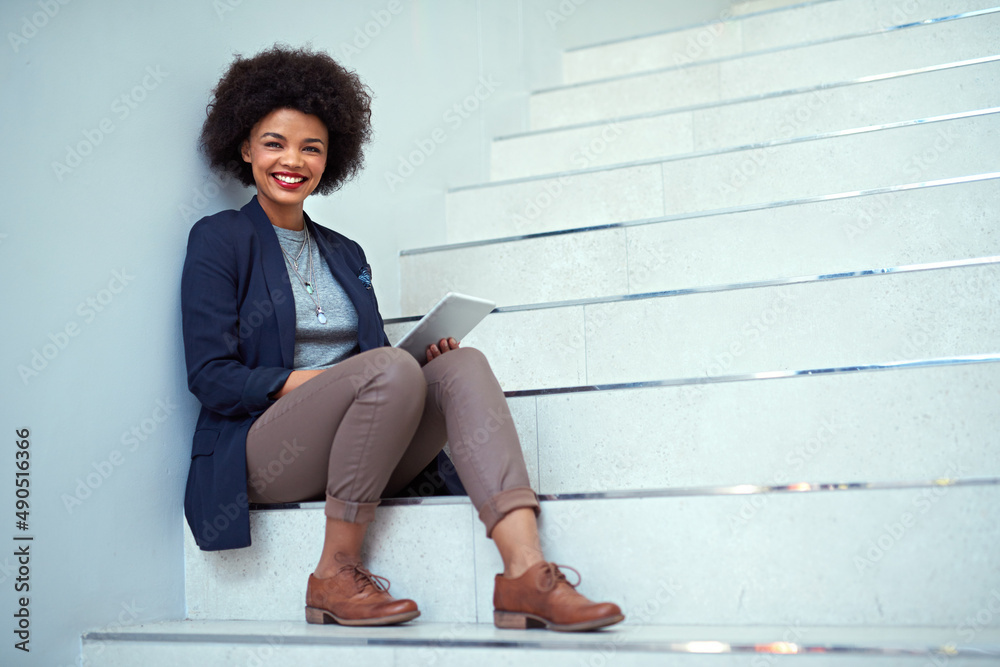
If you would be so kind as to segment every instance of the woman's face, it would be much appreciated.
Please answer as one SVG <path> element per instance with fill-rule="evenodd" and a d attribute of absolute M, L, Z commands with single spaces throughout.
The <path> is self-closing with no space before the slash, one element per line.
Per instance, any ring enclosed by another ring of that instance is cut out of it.
<path fill-rule="evenodd" d="M 242 145 L 243 160 L 251 164 L 259 198 L 263 198 L 278 206 L 301 206 L 305 198 L 315 190 L 325 169 L 328 145 L 328 130 L 316 115 L 308 115 L 294 109 L 282 108 L 273 111 L 259 121 L 251 130 L 249 138 Z"/>

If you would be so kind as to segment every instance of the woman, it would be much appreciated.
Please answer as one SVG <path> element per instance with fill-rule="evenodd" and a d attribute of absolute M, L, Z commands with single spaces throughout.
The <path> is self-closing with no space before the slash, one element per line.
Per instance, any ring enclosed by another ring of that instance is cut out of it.
<path fill-rule="evenodd" d="M 383 580 L 361 566 L 361 545 L 379 499 L 402 490 L 450 442 L 455 468 L 504 560 L 504 572 L 495 581 L 495 622 L 498 627 L 542 626 L 557 630 L 589 630 L 624 620 L 616 604 L 591 602 L 577 592 L 556 565 L 543 560 L 536 523 L 538 499 L 530 487 L 518 439 L 502 392 L 484 356 L 450 338 L 428 347 L 424 366 L 403 351 L 388 346 L 364 253 L 354 241 L 314 223 L 302 210 L 306 196 L 333 192 L 362 168 L 362 146 L 370 137 L 370 97 L 361 82 L 324 53 L 275 47 L 247 60 L 238 56 L 215 89 L 202 132 L 202 146 L 214 168 L 256 187 L 257 194 L 245 207 L 203 218 L 191 229 L 182 279 L 183 328 L 189 387 L 202 403 L 194 438 L 185 502 L 186 516 L 199 547 L 207 551 L 249 546 L 248 502 L 272 503 L 325 498 L 326 529 L 322 553 L 306 587 L 307 622 L 386 626 L 419 616 L 415 601 L 392 599 Z"/>

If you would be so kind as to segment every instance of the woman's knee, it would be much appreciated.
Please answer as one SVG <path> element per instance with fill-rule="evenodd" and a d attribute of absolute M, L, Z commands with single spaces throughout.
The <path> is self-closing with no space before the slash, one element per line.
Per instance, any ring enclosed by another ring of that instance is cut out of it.
<path fill-rule="evenodd" d="M 385 347 L 369 353 L 372 357 L 370 361 L 375 370 L 371 380 L 381 387 L 406 392 L 413 390 L 422 393 L 426 385 L 420 366 L 413 356 L 399 348 Z"/>
<path fill-rule="evenodd" d="M 492 368 L 484 353 L 475 348 L 469 347 L 451 351 L 442 356 L 447 357 L 453 355 L 448 366 L 444 371 L 444 375 L 449 383 L 457 383 L 461 386 L 470 384 L 476 388 L 484 383 L 491 385 L 497 381 Z"/>
<path fill-rule="evenodd" d="M 461 347 L 453 351 L 460 353 L 461 356 L 468 359 L 472 362 L 488 365 L 488 361 L 484 353 L 477 348 L 473 347 Z"/>
<path fill-rule="evenodd" d="M 471 347 L 460 347 L 460 348 L 450 351 L 442 355 L 439 359 L 449 362 L 447 365 L 480 372 L 487 371 L 492 372 L 490 365 L 485 355 L 479 349 Z"/>

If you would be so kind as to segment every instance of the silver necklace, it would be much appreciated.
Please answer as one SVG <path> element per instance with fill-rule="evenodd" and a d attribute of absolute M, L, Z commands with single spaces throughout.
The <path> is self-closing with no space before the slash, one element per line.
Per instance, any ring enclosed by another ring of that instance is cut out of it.
<path fill-rule="evenodd" d="M 295 274 L 302 284 L 307 294 L 313 302 L 317 319 L 320 324 L 326 324 L 328 320 L 319 302 L 314 288 L 315 282 L 315 278 L 310 237 L 308 227 L 304 225 L 304 239 L 296 255 L 293 259 L 281 245 L 281 249 L 283 254 Z M 307 266 L 306 272 L 309 279 L 304 278 L 299 271 L 298 262 L 303 250 L 308 247 L 306 262 Z"/>

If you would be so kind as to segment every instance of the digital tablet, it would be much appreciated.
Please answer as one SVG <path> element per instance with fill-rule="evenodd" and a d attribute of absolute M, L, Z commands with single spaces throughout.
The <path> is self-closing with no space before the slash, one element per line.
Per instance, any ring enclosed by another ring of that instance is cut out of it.
<path fill-rule="evenodd" d="M 443 338 L 453 337 L 460 342 L 478 323 L 496 307 L 495 302 L 450 291 L 394 346 L 406 350 L 422 364 L 426 362 L 426 349 L 430 344 L 439 342 Z"/>

